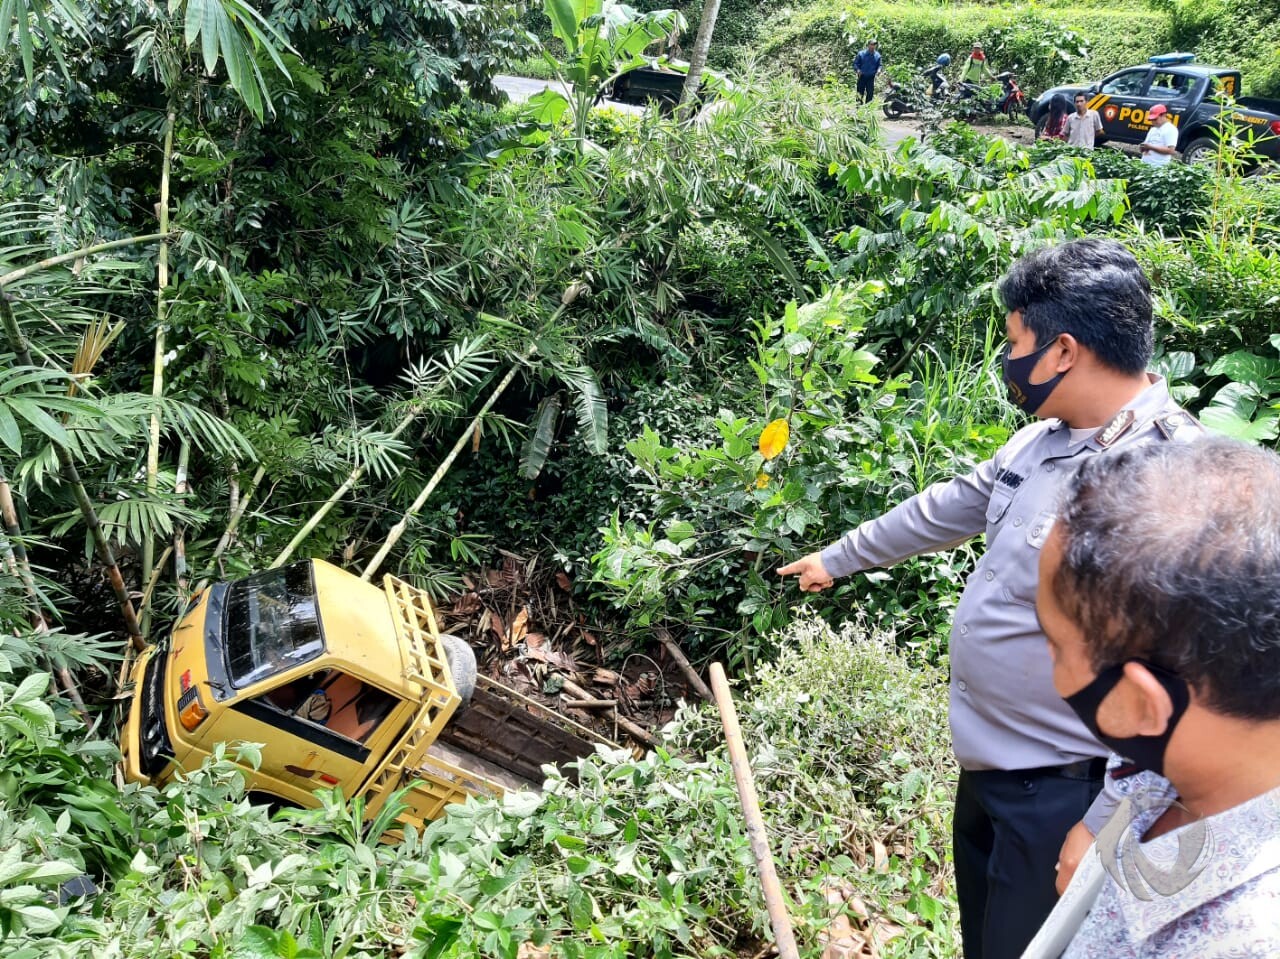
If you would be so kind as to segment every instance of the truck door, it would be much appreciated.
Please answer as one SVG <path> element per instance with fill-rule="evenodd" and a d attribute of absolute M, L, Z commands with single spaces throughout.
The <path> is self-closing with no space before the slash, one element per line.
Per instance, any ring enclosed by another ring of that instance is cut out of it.
<path fill-rule="evenodd" d="M 1199 82 L 1194 76 L 1177 70 L 1157 69 L 1153 71 L 1148 88 L 1142 97 L 1138 98 L 1138 103 L 1144 114 L 1140 121 L 1143 138 L 1151 125 L 1145 113 L 1158 103 L 1163 103 L 1167 108 L 1169 121 L 1176 126 L 1181 126 L 1183 115 L 1189 111 L 1198 100 L 1193 94 Z"/>
<path fill-rule="evenodd" d="M 1146 124 L 1145 108 L 1138 103 L 1148 87 L 1148 81 L 1152 71 L 1150 67 L 1140 67 L 1125 70 L 1113 75 L 1102 82 L 1098 93 L 1089 102 L 1089 106 L 1099 113 L 1105 135 L 1111 139 L 1122 142 L 1141 142 L 1145 135 L 1145 128 L 1139 132 L 1130 125 L 1135 115 L 1141 115 L 1142 124 Z"/>
<path fill-rule="evenodd" d="M 349 798 L 385 755 L 388 744 L 398 731 L 391 720 L 403 701 L 341 670 L 332 668 L 298 675 L 233 704 L 223 724 L 235 727 L 235 739 L 264 744 L 261 769 L 251 779 L 251 788 L 270 792 L 302 805 L 316 805 L 310 794 L 319 788 L 341 788 Z"/>

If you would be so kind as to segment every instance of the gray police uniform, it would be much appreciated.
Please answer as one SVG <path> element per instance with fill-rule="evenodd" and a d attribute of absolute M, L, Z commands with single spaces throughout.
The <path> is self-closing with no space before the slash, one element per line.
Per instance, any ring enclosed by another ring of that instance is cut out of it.
<path fill-rule="evenodd" d="M 1047 833 L 1051 854 L 1035 898 L 1047 898 L 1043 914 L 1027 901 L 1028 889 L 1015 889 L 1009 908 L 1028 913 L 1026 937 L 1020 941 L 1009 915 L 997 916 L 1000 944 L 972 924 L 982 920 L 965 912 L 1004 912 L 995 895 L 972 900 L 968 911 L 957 836 L 957 869 L 967 956 L 1018 955 L 1054 903 L 1053 866 L 1067 829 L 1081 818 L 1097 790 L 1107 751 L 1091 735 L 1053 687 L 1051 659 L 1034 608 L 1040 551 L 1052 527 L 1063 482 L 1086 458 L 1129 444 L 1191 438 L 1201 432 L 1200 425 L 1173 402 L 1163 379 L 1152 376 L 1152 383 L 1103 427 L 1073 443 L 1067 425 L 1059 420 L 1038 421 L 1017 432 L 993 457 L 970 474 L 932 486 L 878 518 L 864 523 L 821 552 L 823 563 L 833 578 L 895 563 L 912 556 L 953 547 L 985 531 L 987 548 L 968 580 L 955 614 L 950 641 L 950 718 L 954 751 L 965 772 L 1008 771 L 1065 776 L 1093 783 L 1080 810 L 1062 812 L 1068 820 L 1059 832 L 1041 816 L 1040 830 Z M 1039 788 L 1029 774 L 1016 780 L 1029 804 Z M 1114 804 L 1104 795 L 1090 819 L 1105 818 Z M 1016 877 L 1014 888 L 1035 881 L 1035 877 Z M 986 943 L 980 952 L 972 946 L 978 936 Z M 970 776 L 969 784 L 997 779 Z M 956 827 L 961 828 L 959 796 Z"/>

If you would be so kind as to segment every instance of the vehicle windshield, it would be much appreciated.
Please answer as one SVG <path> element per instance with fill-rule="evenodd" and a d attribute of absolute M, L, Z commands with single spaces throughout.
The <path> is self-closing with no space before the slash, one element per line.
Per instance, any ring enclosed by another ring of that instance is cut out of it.
<path fill-rule="evenodd" d="M 247 686 L 318 656 L 324 648 L 317 611 L 310 562 L 304 562 L 254 575 L 231 585 L 228 590 L 225 620 L 225 644 L 228 670 L 233 686 Z"/>

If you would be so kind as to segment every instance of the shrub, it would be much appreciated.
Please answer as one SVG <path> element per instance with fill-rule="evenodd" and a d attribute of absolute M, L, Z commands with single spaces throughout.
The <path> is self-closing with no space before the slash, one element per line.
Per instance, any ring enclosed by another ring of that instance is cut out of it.
<path fill-rule="evenodd" d="M 1171 39 L 1178 49 L 1194 51 L 1201 61 L 1239 68 L 1243 72 L 1245 92 L 1255 96 L 1280 97 L 1280 21 L 1274 16 L 1274 8 L 1263 5 L 1229 3 L 1224 0 L 1166 0 L 1161 5 L 1166 6 L 1171 15 Z"/>

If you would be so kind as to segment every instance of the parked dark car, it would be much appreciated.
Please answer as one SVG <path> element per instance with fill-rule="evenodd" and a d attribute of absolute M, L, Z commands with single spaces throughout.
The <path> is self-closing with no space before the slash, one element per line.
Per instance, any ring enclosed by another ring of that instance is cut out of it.
<path fill-rule="evenodd" d="M 1253 151 L 1274 162 L 1280 159 L 1280 101 L 1241 96 L 1241 75 L 1238 70 L 1196 64 L 1192 54 L 1170 54 L 1152 57 L 1148 63 L 1123 69 L 1094 84 L 1061 86 L 1044 91 L 1030 107 L 1029 114 L 1039 134 L 1047 120 L 1050 102 L 1056 94 L 1065 94 L 1069 100 L 1082 91 L 1089 97 L 1088 106 L 1098 112 L 1105 135 L 1111 142 L 1141 144 L 1151 126 L 1148 110 L 1158 102 L 1166 105 L 1169 119 L 1179 130 L 1178 147 L 1184 161 L 1191 163 L 1210 159 L 1217 150 L 1224 112 L 1235 122 L 1239 136 L 1251 130 L 1254 140 Z"/>
<path fill-rule="evenodd" d="M 687 74 L 688 64 L 678 60 L 673 64 L 642 66 L 622 74 L 614 82 L 609 90 L 610 99 L 621 102 L 642 105 L 652 100 L 665 112 L 671 112 L 678 103 Z M 698 102 L 705 100 L 709 93 L 709 83 L 714 77 L 708 72 L 703 75 L 697 97 Z"/>

